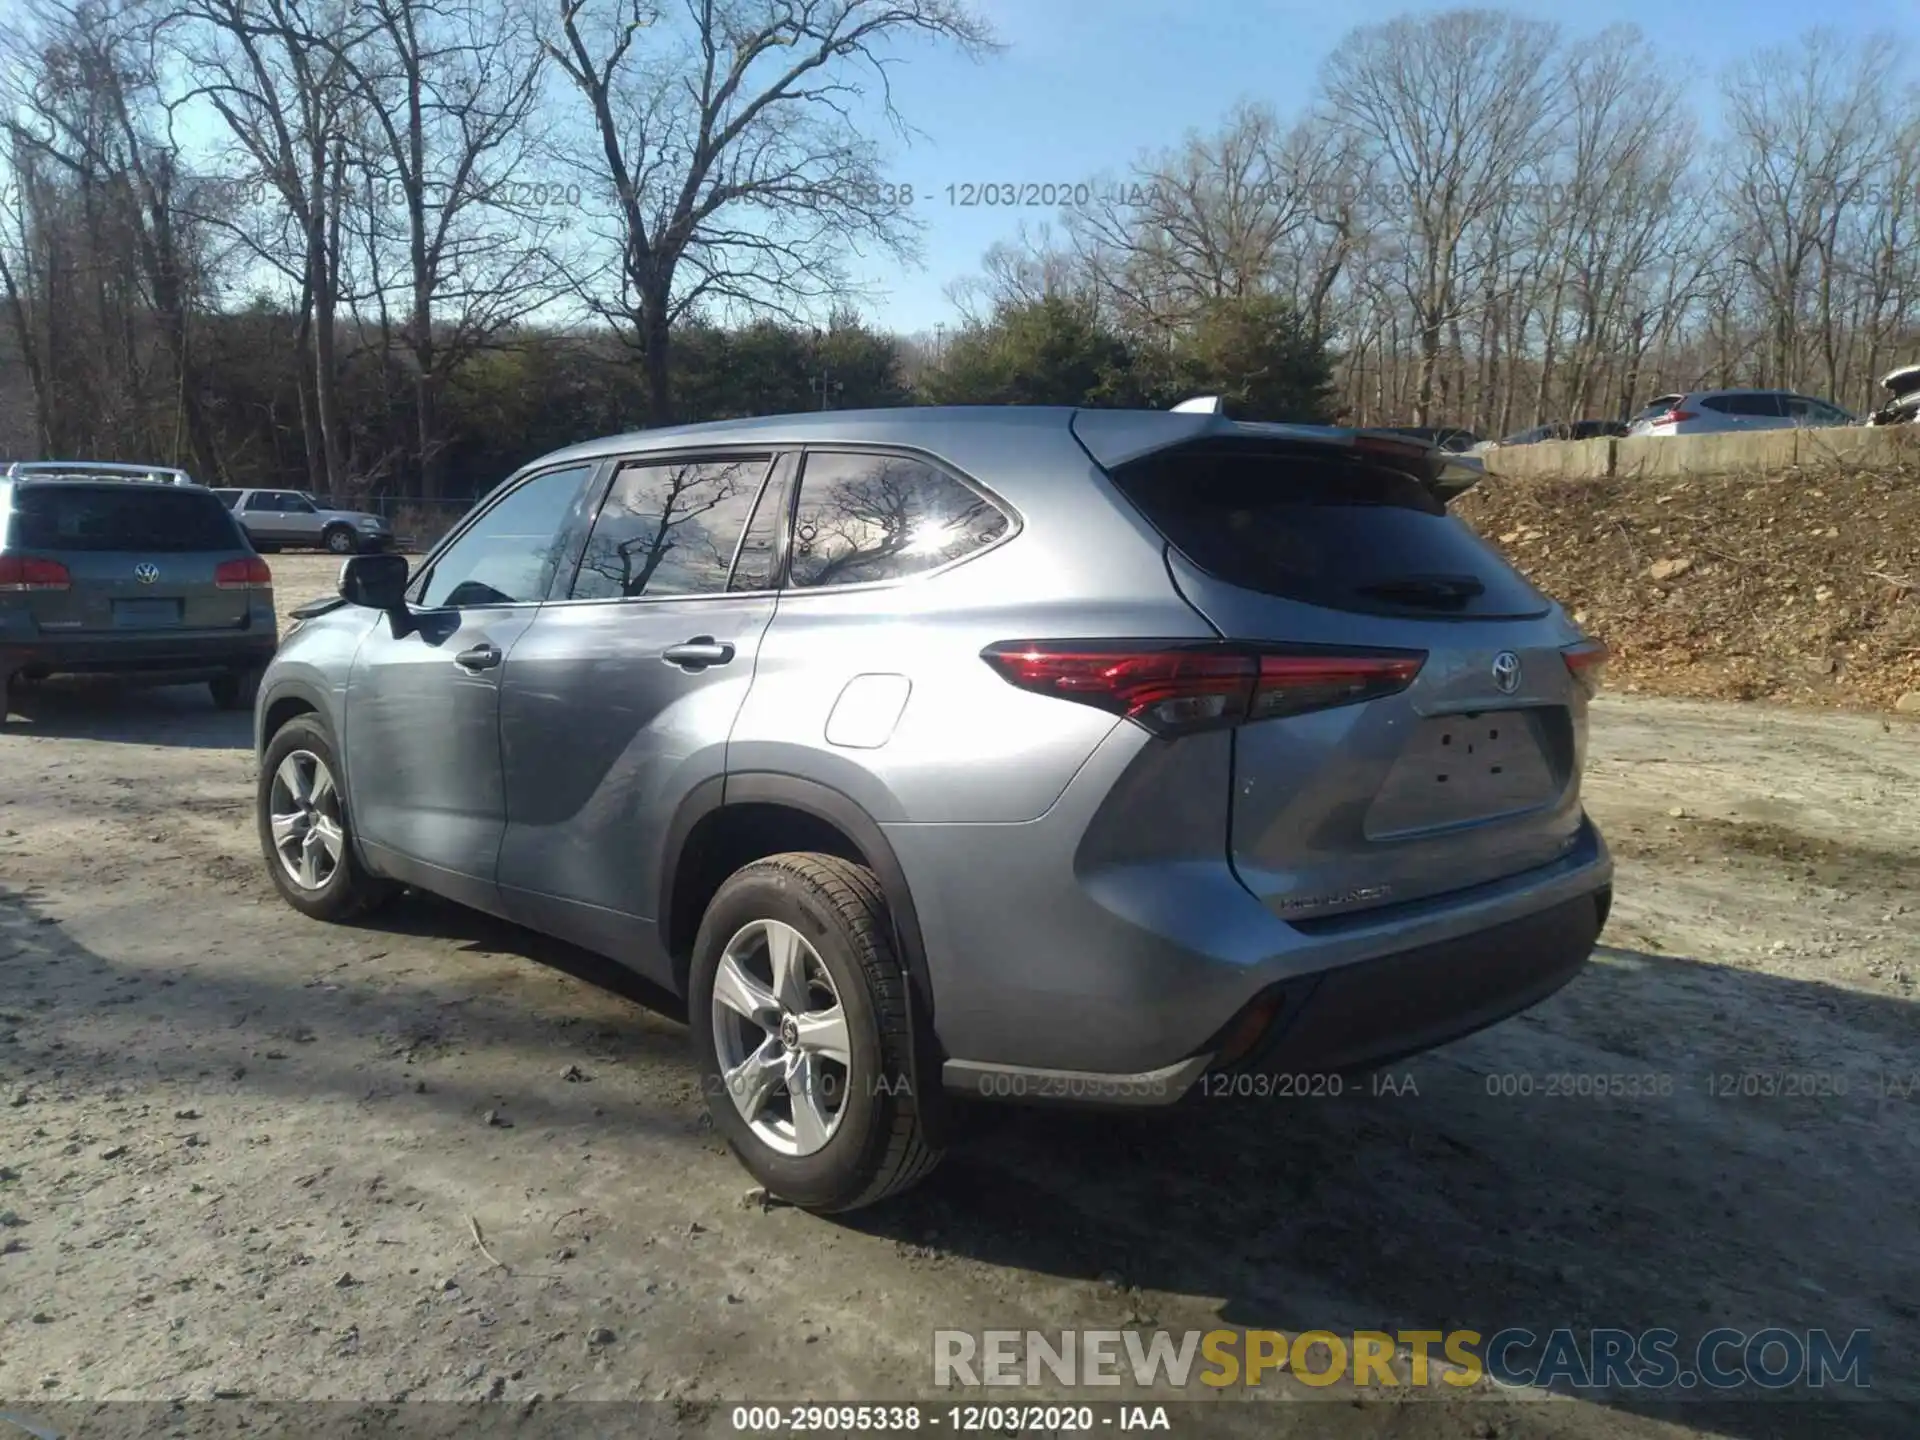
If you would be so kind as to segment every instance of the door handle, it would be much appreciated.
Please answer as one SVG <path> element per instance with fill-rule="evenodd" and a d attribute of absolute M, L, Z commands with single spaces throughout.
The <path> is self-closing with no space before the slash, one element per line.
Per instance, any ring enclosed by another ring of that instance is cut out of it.
<path fill-rule="evenodd" d="M 711 636 L 698 636 L 691 640 L 667 647 L 661 656 L 666 662 L 691 670 L 701 670 L 711 666 L 727 664 L 735 657 L 735 646 L 729 642 L 718 642 Z"/>
<path fill-rule="evenodd" d="M 476 672 L 497 667 L 502 660 L 502 651 L 494 645 L 484 643 L 455 655 L 455 663 L 465 669 Z"/>

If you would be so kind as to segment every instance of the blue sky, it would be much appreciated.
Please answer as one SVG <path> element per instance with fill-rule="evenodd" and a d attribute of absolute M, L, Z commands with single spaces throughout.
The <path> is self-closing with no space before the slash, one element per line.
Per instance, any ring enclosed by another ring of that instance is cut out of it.
<path fill-rule="evenodd" d="M 990 244 L 1012 236 L 1019 222 L 1048 220 L 1049 210 L 950 206 L 945 187 L 973 182 L 1068 182 L 1121 171 L 1139 152 L 1176 144 L 1189 130 L 1211 130 L 1239 99 L 1265 101 L 1285 116 L 1306 103 L 1322 58 L 1351 27 L 1413 12 L 1452 7 L 1401 0 L 975 0 L 1007 46 L 1000 55 L 977 64 L 950 54 L 908 52 L 894 71 L 895 103 L 917 133 L 895 147 L 891 179 L 912 184 L 924 230 L 925 268 L 906 271 L 886 260 L 857 263 L 856 273 L 879 292 L 871 311 L 882 326 L 909 334 L 955 318 L 943 289 L 952 279 L 975 271 Z M 1713 76 L 1719 65 L 1745 51 L 1787 41 L 1815 23 L 1861 34 L 1883 29 L 1912 35 L 1920 18 L 1920 0 L 1745 0 L 1684 4 L 1637 0 L 1515 0 L 1498 7 L 1559 22 L 1571 33 L 1588 33 L 1619 22 L 1637 23 L 1694 76 L 1697 109 L 1710 124 Z"/>

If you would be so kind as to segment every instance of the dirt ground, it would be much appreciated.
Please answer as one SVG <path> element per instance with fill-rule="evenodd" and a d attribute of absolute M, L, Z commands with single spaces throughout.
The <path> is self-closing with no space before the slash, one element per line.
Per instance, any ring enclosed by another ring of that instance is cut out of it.
<path fill-rule="evenodd" d="M 1875 1403 L 1850 1405 L 1843 1423 L 1800 1403 L 1651 1411 L 1627 1397 L 1513 1405 L 1490 1400 L 1358 1410 L 1340 1403 L 1263 1406 L 1246 1433 L 1516 1436 L 1912 1434 L 1920 1387 L 1920 885 L 1920 726 L 1907 718 L 1618 696 L 1597 706 L 1588 796 L 1619 857 L 1616 907 L 1595 964 L 1538 1010 L 1401 1068 L 1418 1093 L 1202 1107 L 1178 1120 L 1009 1111 L 983 1118 L 921 1190 L 841 1222 L 760 1205 L 706 1124 L 672 1006 L 603 962 L 468 912 L 411 896 L 364 928 L 330 928 L 295 916 L 271 892 L 254 839 L 248 719 L 213 710 L 202 688 L 135 691 L 55 683 L 23 700 L 0 743 L 0 1409 L 117 1399 L 672 1399 L 683 1429 L 724 1414 L 716 1401 L 932 1398 L 931 1330 L 1086 1326 L 1497 1329 L 1505 1325 L 1873 1329 Z M 1630 1099 L 1550 1092 L 1554 1075 L 1651 1076 L 1668 1094 Z M 324 590 L 332 564 L 283 555 L 274 561 L 286 606 Z"/>
<path fill-rule="evenodd" d="M 1489 479 L 1462 497 L 1454 507 L 1545 592 L 1559 599 L 1615 652 L 1610 678 L 1623 692 L 1698 698 L 1754 699 L 1890 710 L 1906 695 L 1920 706 L 1920 465 L 1878 471 L 1852 466 L 1828 466 L 1742 475 L 1603 480 Z"/>

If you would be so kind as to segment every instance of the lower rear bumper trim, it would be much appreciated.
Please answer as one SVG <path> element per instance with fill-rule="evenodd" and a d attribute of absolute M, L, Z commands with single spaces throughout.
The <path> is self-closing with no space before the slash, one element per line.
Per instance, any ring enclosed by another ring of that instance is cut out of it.
<path fill-rule="evenodd" d="M 1215 1058 L 1210 1051 L 1155 1070 L 1132 1074 L 1114 1074 L 1049 1069 L 950 1059 L 943 1064 L 942 1083 L 947 1091 L 988 1099 L 1120 1107 L 1168 1105 L 1178 1100 Z"/>

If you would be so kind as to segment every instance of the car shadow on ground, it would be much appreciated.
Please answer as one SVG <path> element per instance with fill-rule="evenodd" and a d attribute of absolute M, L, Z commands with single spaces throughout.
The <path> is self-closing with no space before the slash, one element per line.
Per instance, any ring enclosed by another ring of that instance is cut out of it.
<path fill-rule="evenodd" d="M 1155 1320 L 1160 1295 L 1209 1300 L 1225 1324 L 1271 1329 L 1532 1331 L 1673 1328 L 1683 1363 L 1708 1329 L 1825 1329 L 1843 1344 L 1855 1329 L 1872 1331 L 1871 1400 L 1834 1407 L 1748 1397 L 1716 1414 L 1727 1435 L 1919 1434 L 1920 1248 L 1907 1213 L 1920 1179 L 1920 1004 L 1695 961 L 1607 947 L 1574 985 L 1532 1015 L 1345 1086 L 1339 1098 L 1200 1099 L 1176 1116 L 1013 1109 L 953 1152 L 928 1186 L 844 1223 L 990 1266 L 1109 1284 L 1116 1315 Z M 1683 1056 L 1649 1052 L 1634 1018 L 1654 1005 L 1698 1013 L 1698 1040 Z M 1801 1044 L 1788 1061 L 1757 1071 L 1740 1026 L 1762 1016 Z M 1650 1416 L 1704 1424 L 1702 1404 L 1658 1404 L 1618 1391 L 1606 1403 Z"/>
<path fill-rule="evenodd" d="M 17 682 L 7 697 L 4 733 L 146 745 L 208 749 L 251 749 L 252 710 L 225 711 L 215 707 L 206 684 L 142 684 L 113 677 L 56 677 L 40 682 Z"/>
<path fill-rule="evenodd" d="M 1587 1397 L 1623 1411 L 1742 1437 L 1915 1434 L 1920 1268 L 1909 1207 L 1920 1182 L 1920 1094 L 1870 1094 L 1877 1056 L 1902 1055 L 1919 1071 L 1920 1005 L 1672 956 L 1603 948 L 1600 962 L 1538 1011 L 1373 1078 L 1347 1082 L 1339 1098 L 1203 1100 L 1175 1115 L 975 1108 L 945 1166 L 915 1192 L 830 1222 L 986 1267 L 1103 1285 L 1110 1316 L 1075 1306 L 1081 1325 L 1402 1331 L 1675 1329 L 1686 1348 L 1712 1328 L 1872 1331 L 1871 1400 L 1835 1406 L 1790 1400 L 1678 1404 L 1623 1393 Z M 327 1035 L 377 1033 L 391 1058 L 453 1040 L 466 1052 L 575 1053 L 583 1036 L 554 1013 L 553 972 L 671 1015 L 673 1000 L 612 963 L 449 903 L 405 897 L 360 933 L 453 937 L 469 955 L 525 959 L 428 992 L 383 993 L 377 971 L 320 992 L 244 971 L 174 976 L 99 956 L 70 940 L 24 896 L 0 893 L 0 917 L 11 911 L 4 999 L 36 1020 L 56 1018 L 106 982 L 138 990 L 137 1014 L 163 1014 L 203 1037 L 192 1064 L 242 1040 L 232 1026 L 309 1025 Z M 609 1131 L 636 1125 L 676 1142 L 703 1143 L 696 1084 L 679 1102 L 602 1111 L 571 1095 L 530 1100 L 526 1123 Z M 1714 1094 L 1716 1080 L 1751 1070 L 1751 1026 L 1801 1041 L 1784 1072 L 1848 1077 L 1845 1095 Z M 250 1064 L 241 1085 L 294 1099 L 325 1089 L 358 1097 L 368 1089 L 368 1071 L 308 1043 L 293 1066 Z M 685 1067 L 685 1034 L 636 1011 L 609 1024 L 602 1004 L 595 1034 L 605 1064 L 639 1057 Z M 63 1061 L 114 1075 L 140 1066 L 70 1014 Z M 1650 1052 L 1640 1017 L 1652 1007 L 1699 1018 L 1684 1055 Z M 1548 1093 L 1556 1076 L 1641 1077 L 1638 1094 Z M 483 1088 L 439 1082 L 419 1102 L 469 1113 L 490 1102 Z"/>
<path fill-rule="evenodd" d="M 464 952 L 477 955 L 503 954 L 522 958 L 629 1001 L 682 1025 L 687 1021 L 683 999 L 619 963 L 555 938 L 421 891 L 407 890 L 390 902 L 353 923 L 364 931 L 457 941 Z"/>
<path fill-rule="evenodd" d="M 579 1056 L 605 1065 L 678 1059 L 685 1054 L 684 1035 L 643 1000 L 612 1008 L 589 995 L 590 1018 L 555 1008 L 554 986 L 544 986 L 543 1005 L 525 1003 L 543 971 L 482 971 L 449 986 L 419 986 L 363 964 L 357 977 L 326 969 L 295 985 L 242 968 L 211 973 L 110 958 L 80 943 L 29 894 L 0 883 L 0 1039 L 16 1045 L 9 1068 L 27 1089 L 47 1083 L 25 1066 L 31 1031 L 48 1024 L 58 1032 L 40 1068 L 66 1077 L 63 1086 L 89 1076 L 108 1085 L 147 1082 L 166 1072 L 126 1030 L 163 1022 L 181 1038 L 173 1078 L 293 1101 L 326 1095 L 367 1104 L 397 1098 L 469 1118 L 493 1106 L 499 1097 L 480 1066 L 469 1079 L 433 1064 L 448 1054 Z M 442 925 L 422 932 L 466 941 L 461 948 L 478 959 L 495 954 L 523 960 L 623 998 L 646 981 L 603 972 L 594 958 L 452 906 Z M 550 1092 L 519 1091 L 512 1105 L 518 1124 L 549 1127 L 634 1128 L 673 1138 L 705 1131 L 694 1115 L 622 1105 L 609 1111 L 596 1088 L 564 1086 Z M 402 926 L 425 921 L 406 896 L 391 908 L 400 925 L 364 934 L 408 933 Z M 442 902 L 431 901 L 417 908 L 436 914 Z"/>

